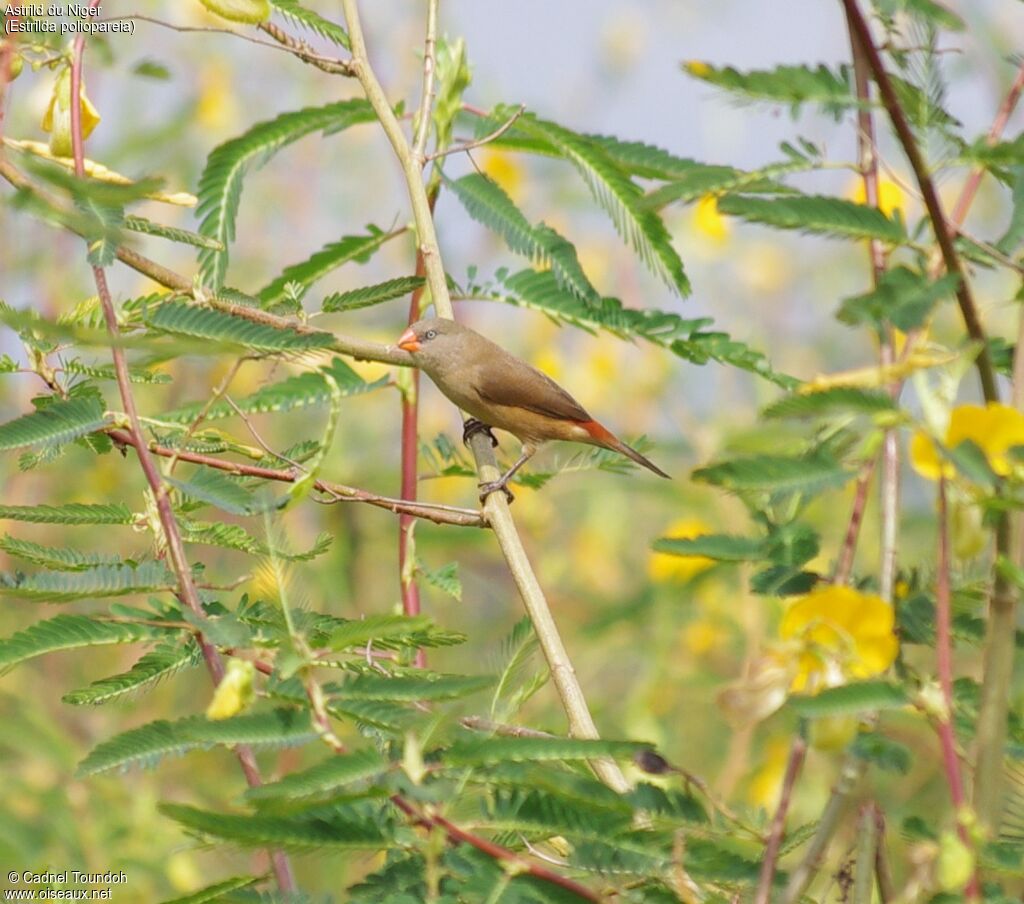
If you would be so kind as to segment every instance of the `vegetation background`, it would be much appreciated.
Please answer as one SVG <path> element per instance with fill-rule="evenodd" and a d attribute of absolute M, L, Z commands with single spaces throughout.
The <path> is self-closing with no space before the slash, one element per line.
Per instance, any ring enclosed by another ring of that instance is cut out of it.
<path fill-rule="evenodd" d="M 459 301 L 460 318 L 560 380 L 594 414 L 625 438 L 648 437 L 651 457 L 676 478 L 671 485 L 571 448 L 550 446 L 529 468 L 550 477 L 542 486 L 520 485 L 512 512 L 604 738 L 642 740 L 726 802 L 752 837 L 732 828 L 744 874 L 709 879 L 699 895 L 753 894 L 802 715 L 789 708 L 765 714 L 756 701 L 738 716 L 727 692 L 752 692 L 742 681 L 778 639 L 787 599 L 752 591 L 753 557 L 672 555 L 651 548 L 658 538 L 755 534 L 751 500 L 689 474 L 715 460 L 803 454 L 831 430 L 851 439 L 839 452 L 849 474 L 873 455 L 853 447 L 885 422 L 807 424 L 759 418 L 759 411 L 783 394 L 773 381 L 727 362 L 689 362 L 635 336 L 575 329 L 541 311 L 489 301 Z M 439 35 L 464 39 L 473 79 L 462 99 L 473 108 L 523 105 L 530 115 L 585 133 L 665 147 L 678 157 L 755 171 L 785 157 L 777 146 L 795 145 L 812 161 L 784 175 L 787 185 L 807 193 L 863 202 L 853 105 L 715 87 L 714 72 L 772 70 L 781 64 L 848 65 L 851 45 L 842 3 L 442 3 Z M 163 760 L 154 768 L 83 776 L 75 768 L 101 740 L 160 719 L 176 719 L 205 711 L 214 693 L 201 667 L 104 706 L 68 706 L 62 695 L 126 670 L 140 657 L 135 644 L 39 656 L 0 679 L 0 866 L 8 869 L 124 869 L 124 901 L 183 897 L 222 878 L 267 870 L 262 853 L 197 843 L 157 808 L 161 801 L 229 810 L 241 800 L 244 782 L 235 760 L 221 746 Z M 693 296 L 683 300 L 640 261 L 566 161 L 518 152 L 500 141 L 444 159 L 450 181 L 479 172 L 495 180 L 531 224 L 543 221 L 574 242 L 580 265 L 600 295 L 621 299 L 623 306 L 677 312 L 683 318 L 713 317 L 715 327 L 800 379 L 875 365 L 883 329 L 852 329 L 835 317 L 840 301 L 871 290 L 866 231 L 774 231 L 719 211 L 717 192 L 697 192 L 660 208 L 669 236 L 685 265 Z M 102 119 L 88 139 L 85 156 L 130 176 L 160 175 L 169 191 L 196 193 L 211 149 L 280 113 L 364 96 L 357 79 L 334 77 L 272 48 L 203 29 L 232 29 L 273 43 L 266 33 L 213 16 L 198 2 L 149 0 L 132 34 L 89 39 L 84 82 Z M 253 295 L 287 268 L 370 223 L 386 232 L 412 221 L 400 172 L 383 132 L 374 122 L 299 141 L 248 173 L 232 243 L 227 285 Z M 355 504 L 317 505 L 308 497 L 264 519 L 208 511 L 202 517 L 240 525 L 285 553 L 312 549 L 324 533 L 331 547 L 309 562 L 190 546 L 189 560 L 204 562 L 203 582 L 237 585 L 223 599 L 280 595 L 283 581 L 294 605 L 346 619 L 402 612 L 397 518 L 386 510 Z M 857 802 L 884 804 L 898 887 L 930 894 L 979 895 L 969 881 L 976 841 L 957 847 L 946 771 L 928 717 L 908 707 L 888 717 L 886 750 L 848 806 L 813 900 L 840 900 L 857 837 Z M 961 4 L 951 29 L 932 3 L 878 3 L 927 39 L 930 51 L 907 68 L 936 108 L 952 111 L 964 144 L 950 153 L 943 128 L 919 130 L 946 211 L 954 207 L 970 168 L 982 158 L 963 148 L 987 132 L 1015 77 L 1024 11 L 1007 2 Z M 427 652 L 431 670 L 455 675 L 501 675 L 523 606 L 491 532 L 419 521 L 414 533 L 424 614 L 469 640 Z M 27 215 L 22 195 L 0 192 L 0 299 L 55 322 L 96 292 L 81 238 Z M 402 370 L 388 364 L 350 361 L 364 380 L 388 383 L 338 406 L 334 441 L 319 476 L 387 496 L 399 496 Z M 133 454 L 62 445 L 62 455 L 1 456 L 2 505 L 122 502 L 143 512 L 145 483 Z M 154 369 L 171 379 L 133 387 L 141 413 L 152 416 L 209 399 L 226 377 L 236 401 L 317 365 L 288 355 L 237 364 L 238 355 L 172 350 Z M 415 111 L 423 78 L 424 5 L 390 0 L 362 4 L 371 60 L 391 100 Z M 449 472 L 448 448 L 468 467 L 454 407 L 423 381 L 418 440 L 423 444 L 418 474 L 422 500 L 476 507 L 475 477 Z M 462 288 L 520 268 L 508 246 L 442 186 L 435 214 L 447 274 Z M 934 598 L 937 485 L 901 464 L 897 595 Z M 852 711 L 869 735 L 875 698 L 835 715 L 838 739 L 814 738 L 790 801 L 789 828 L 815 829 L 848 762 L 846 732 Z M 796 571 L 826 578 L 838 563 L 860 483 L 809 488 L 792 506 L 818 542 Z M 906 241 L 923 271 L 932 238 L 917 184 L 879 105 L 880 207 L 893 221 L 923 225 Z M 151 557 L 154 537 L 147 530 L 6 522 L 4 533 L 51 547 Z M 989 336 L 1005 354 L 1018 328 L 1019 256 L 970 273 L 977 306 Z M 47 142 L 41 126 L 60 67 L 29 67 L 4 90 L 3 138 Z M 410 232 L 386 243 L 365 263 L 346 263 L 318 281 L 307 302 L 412 273 L 416 255 Z M 1018 219 L 1020 147 L 995 163 L 997 179 L 985 177 L 968 221 L 972 237 L 1000 235 Z M 318 901 L 344 890 L 386 863 L 379 851 L 300 856 L 294 863 L 303 893 Z M 235 420 L 235 435 L 280 451 L 324 434 L 323 406 L 253 415 L 258 442 Z M 389 344 L 405 328 L 408 296 L 363 309 L 317 317 L 312 325 Z M 855 586 L 879 593 L 880 508 L 873 482 L 854 568 Z M 953 562 L 961 615 L 982 618 L 992 550 Z M 0 423 L 30 412 L 44 385 L 31 371 L 0 379 Z M 550 682 L 524 701 L 513 721 L 562 735 L 564 712 Z M 196 248 L 132 234 L 131 246 L 192 280 Z M 51 607 L 19 599 L 17 579 L 5 588 L 0 636 L 52 616 Z M 954 303 L 937 307 L 930 319 L 929 341 L 970 359 Z M 259 754 L 272 779 L 322 760 L 321 744 Z M 120 265 L 106 267 L 116 303 L 146 297 L 160 288 L 148 278 Z M 934 674 L 932 640 L 910 654 L 909 670 L 898 674 L 909 700 Z M 143 200 L 131 212 L 182 229 L 197 230 L 195 210 Z M 981 676 L 979 630 L 959 632 L 956 666 L 960 676 Z M 990 899 L 1019 890 L 1021 869 L 1007 854 Z M 274 2 L 276 22 L 332 56 L 346 54 L 301 29 Z M 30 368 L 11 313 L 0 350 Z M 690 787 L 677 775 L 653 779 L 625 757 L 629 780 Z M 921 428 L 922 401 L 909 392 L 904 426 Z M 490 696 L 467 697 L 452 712 L 485 714 Z M 473 139 L 476 121 L 465 114 L 454 124 L 455 142 Z M 343 23 L 339 3 L 307 2 L 303 6 Z M 33 568 L 0 550 L 0 568 L 11 576 Z M 102 383 L 108 409 L 122 411 L 113 382 Z M 974 375 L 965 378 L 961 401 L 979 400 Z M 339 722 L 338 737 L 358 744 L 360 730 Z M 73 611 L 106 612 L 106 603 L 85 599 Z M 939 875 L 967 855 L 966 875 Z M 677 897 L 689 901 L 686 882 L 665 883 Z M 1021 130 L 1014 112 L 1003 132 L 1011 140 Z M 512 461 L 513 441 L 504 437 L 498 454 Z M 104 16 L 136 11 L 104 4 Z"/>

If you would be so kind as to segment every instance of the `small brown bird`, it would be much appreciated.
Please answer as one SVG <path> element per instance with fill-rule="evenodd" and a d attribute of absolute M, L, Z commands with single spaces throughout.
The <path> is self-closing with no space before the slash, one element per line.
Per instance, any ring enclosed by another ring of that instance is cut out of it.
<path fill-rule="evenodd" d="M 567 392 L 547 376 L 473 330 L 448 319 L 433 318 L 420 321 L 410 326 L 399 338 L 397 345 L 410 353 L 416 366 L 428 375 L 445 396 L 470 416 L 465 425 L 464 441 L 479 431 L 486 431 L 497 446 L 490 428 L 499 428 L 515 435 L 522 442 L 522 455 L 500 479 L 479 485 L 482 499 L 499 488 L 512 500 L 506 484 L 543 442 L 554 440 L 576 441 L 616 451 L 664 478 L 670 477 L 641 454 L 624 443 L 598 422 Z"/>

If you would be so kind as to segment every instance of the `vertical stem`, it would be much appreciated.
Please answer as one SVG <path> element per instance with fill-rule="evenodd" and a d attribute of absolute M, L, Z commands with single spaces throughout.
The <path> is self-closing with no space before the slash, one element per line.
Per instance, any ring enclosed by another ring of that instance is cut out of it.
<path fill-rule="evenodd" d="M 874 803 L 866 803 L 861 806 L 858 822 L 858 836 L 852 900 L 854 904 L 871 904 L 875 873 L 876 854 L 879 841 L 877 833 L 877 826 Z"/>
<path fill-rule="evenodd" d="M 842 544 L 833 579 L 833 584 L 844 585 L 849 581 L 856 552 L 857 542 L 862 524 L 871 480 L 875 467 L 875 460 L 865 466 L 856 483 L 854 499 L 846 533 Z"/>
<path fill-rule="evenodd" d="M 942 710 L 936 718 L 936 727 L 940 742 L 943 765 L 955 814 L 958 834 L 964 845 L 973 847 L 971 838 L 964 821 L 966 802 L 952 721 L 953 715 L 953 681 L 949 536 L 947 506 L 946 479 L 940 475 L 938 486 L 938 543 L 936 589 L 936 644 L 937 670 L 943 701 Z M 977 900 L 980 894 L 976 875 L 966 889 L 968 900 Z"/>
<path fill-rule="evenodd" d="M 154 498 L 167 546 L 170 563 L 178 582 L 180 599 L 201 619 L 205 615 L 186 555 L 181 535 L 166 488 L 151 456 L 139 418 L 132 391 L 124 351 L 117 341 L 120 334 L 116 316 L 104 269 L 93 265 L 92 270 L 107 329 L 112 341 L 112 354 L 119 393 L 127 416 L 139 463 Z M 72 144 L 76 177 L 84 179 L 84 156 L 80 99 L 84 50 L 84 35 L 78 35 L 74 41 L 70 79 Z M 270 855 L 277 883 L 283 893 L 292 893 L 297 890 L 289 859 L 281 850 L 271 850 Z M 206 665 L 215 686 L 224 678 L 224 666 L 216 647 L 200 635 L 199 642 Z M 245 746 L 236 746 L 236 753 L 248 785 L 254 787 L 261 785 L 261 777 L 251 749 Z M 91 0 L 90 8 L 97 8 L 102 0 Z"/>
<path fill-rule="evenodd" d="M 436 312 L 441 317 L 453 319 L 453 308 L 421 167 L 370 63 L 356 0 L 341 0 L 350 36 L 353 68 L 401 166 L 416 226 L 418 246 L 422 256 L 428 285 Z M 599 738 L 596 727 L 545 597 L 523 547 L 503 493 L 490 493 L 485 502 L 485 511 L 533 623 L 572 731 L 576 737 Z M 480 479 L 485 481 L 497 480 L 500 474 L 488 437 L 478 433 L 470 441 Z M 624 792 L 631 787 L 614 761 L 599 761 L 592 764 L 596 774 L 615 791 Z"/>
<path fill-rule="evenodd" d="M 754 899 L 754 904 L 769 904 L 772 886 L 782 842 L 785 834 L 785 823 L 794 788 L 806 755 L 807 743 L 801 732 L 795 738 L 791 747 L 783 782 L 780 798 L 772 823 L 762 862 L 759 880 Z"/>
<path fill-rule="evenodd" d="M 875 870 L 880 904 L 889 904 L 896 899 L 896 892 L 886 848 L 886 829 L 885 816 L 881 807 L 875 802 L 873 806 L 876 828 L 877 840 L 875 856 Z"/>

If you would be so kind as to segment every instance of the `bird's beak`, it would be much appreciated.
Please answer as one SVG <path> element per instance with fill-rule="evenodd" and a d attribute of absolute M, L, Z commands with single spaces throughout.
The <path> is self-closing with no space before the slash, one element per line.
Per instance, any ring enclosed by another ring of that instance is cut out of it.
<path fill-rule="evenodd" d="M 409 327 L 399 338 L 397 344 L 398 348 L 411 352 L 419 351 L 421 346 L 413 330 Z"/>

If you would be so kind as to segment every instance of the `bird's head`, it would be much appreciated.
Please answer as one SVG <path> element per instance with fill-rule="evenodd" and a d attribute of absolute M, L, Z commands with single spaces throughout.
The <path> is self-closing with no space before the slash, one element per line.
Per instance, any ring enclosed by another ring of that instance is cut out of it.
<path fill-rule="evenodd" d="M 419 321 L 411 325 L 397 340 L 397 347 L 410 352 L 417 366 L 429 371 L 432 365 L 440 363 L 453 354 L 457 354 L 464 338 L 468 331 L 457 323 L 448 319 L 432 318 Z"/>

